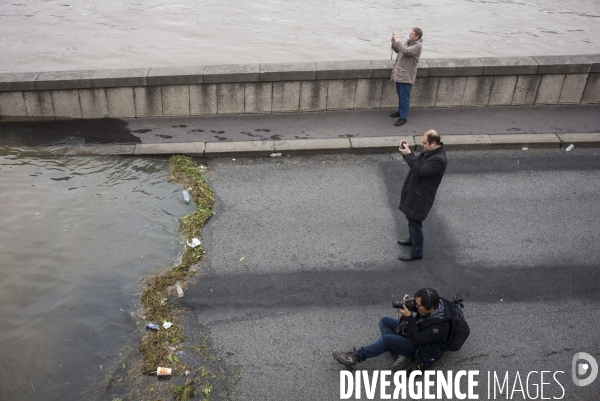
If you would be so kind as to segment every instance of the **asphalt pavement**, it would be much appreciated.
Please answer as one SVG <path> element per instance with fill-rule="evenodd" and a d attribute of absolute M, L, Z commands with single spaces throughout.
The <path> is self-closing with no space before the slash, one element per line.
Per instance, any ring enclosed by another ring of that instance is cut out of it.
<path fill-rule="evenodd" d="M 377 322 L 381 316 L 396 316 L 391 301 L 426 286 L 434 288 L 449 299 L 458 291 L 465 300 L 465 314 L 473 332 L 462 350 L 444 355 L 434 368 L 444 370 L 479 370 L 479 399 L 522 399 L 517 374 L 530 399 L 545 381 L 543 397 L 572 400 L 598 400 L 600 378 L 587 387 L 575 386 L 571 376 L 572 358 L 576 352 L 586 352 L 600 360 L 600 263 L 600 207 L 600 150 L 576 148 L 570 152 L 559 149 L 476 151 L 450 151 L 448 168 L 430 216 L 425 220 L 425 255 L 422 261 L 402 262 L 397 257 L 408 249 L 397 244 L 396 239 L 407 235 L 407 221 L 397 208 L 400 190 L 407 168 L 399 154 L 293 156 L 276 159 L 263 158 L 215 159 L 209 165 L 208 179 L 216 194 L 215 213 L 202 232 L 207 268 L 182 299 L 210 335 L 210 347 L 241 380 L 225 394 L 213 393 L 213 399 L 253 400 L 340 400 L 340 371 L 347 369 L 331 358 L 331 350 L 348 350 L 368 344 L 379 337 Z M 488 396 L 488 371 L 502 379 L 508 371 L 509 386 L 495 397 Z M 389 369 L 393 360 L 385 354 L 356 366 L 362 370 Z M 541 380 L 539 371 L 553 372 Z"/>

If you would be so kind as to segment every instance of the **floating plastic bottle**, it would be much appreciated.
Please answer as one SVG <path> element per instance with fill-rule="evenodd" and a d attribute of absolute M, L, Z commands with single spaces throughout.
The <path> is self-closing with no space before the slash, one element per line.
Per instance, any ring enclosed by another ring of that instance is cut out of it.
<path fill-rule="evenodd" d="M 148 323 L 147 325 L 146 323 L 146 328 L 152 330 L 159 330 L 159 325 L 157 324 L 152 323 Z"/>
<path fill-rule="evenodd" d="M 190 195 L 188 191 L 187 190 L 183 190 L 183 196 L 186 203 L 190 203 Z"/>
<path fill-rule="evenodd" d="M 278 158 L 282 157 L 282 154 L 280 153 L 274 153 L 270 154 L 270 157 L 273 158 Z"/>
<path fill-rule="evenodd" d="M 570 145 L 566 148 L 566 150 L 567 152 L 571 151 L 574 147 L 574 145 L 572 144 Z"/>

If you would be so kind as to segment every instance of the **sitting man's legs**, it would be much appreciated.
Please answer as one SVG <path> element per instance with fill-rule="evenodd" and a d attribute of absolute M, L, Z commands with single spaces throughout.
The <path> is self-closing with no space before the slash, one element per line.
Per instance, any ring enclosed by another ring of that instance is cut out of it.
<path fill-rule="evenodd" d="M 379 323 L 379 327 L 382 334 L 380 338 L 368 346 L 362 347 L 357 351 L 343 352 L 334 351 L 332 355 L 338 362 L 347 366 L 354 366 L 355 364 L 380 355 L 387 351 L 391 353 L 394 358 L 404 357 L 403 360 L 411 361 L 414 356 L 414 347 L 411 340 L 401 335 L 395 334 L 395 330 L 399 323 L 398 319 L 387 317 L 383 317 Z"/>

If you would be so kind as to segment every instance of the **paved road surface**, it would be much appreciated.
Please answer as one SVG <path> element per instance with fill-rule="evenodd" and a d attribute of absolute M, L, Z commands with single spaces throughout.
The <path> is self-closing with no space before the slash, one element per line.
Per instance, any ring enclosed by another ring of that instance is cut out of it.
<path fill-rule="evenodd" d="M 219 159 L 211 163 L 210 183 L 217 194 L 215 213 L 203 233 L 209 271 L 197 285 L 186 290 L 185 302 L 210 331 L 212 347 L 232 372 L 243 372 L 238 387 L 232 392 L 234 400 L 339 400 L 341 366 L 329 355 L 333 349 L 346 350 L 370 343 L 378 337 L 377 321 L 383 315 L 394 315 L 391 300 L 426 286 L 438 289 L 445 297 L 460 292 L 466 300 L 465 313 L 473 331 L 463 351 L 446 354 L 435 366 L 444 370 L 480 370 L 479 399 L 487 399 L 487 371 L 510 372 L 511 391 L 517 370 L 524 384 L 529 371 L 563 371 L 557 377 L 569 400 L 598 400 L 600 378 L 588 387 L 575 387 L 571 378 L 571 359 L 576 352 L 587 352 L 600 361 L 600 247 L 600 151 L 577 149 L 567 153 L 563 150 L 460 152 L 449 153 L 449 166 L 434 207 L 425 224 L 425 256 L 422 261 L 402 262 L 396 259 L 403 249 L 395 241 L 407 233 L 406 220 L 397 210 L 400 188 L 407 169 L 400 155 L 340 155 L 291 157 L 280 159 Z M 393 361 L 390 356 L 381 356 L 357 366 L 362 370 L 388 369 Z M 544 397 L 561 397 L 561 387 L 547 374 Z M 532 395 L 540 377 L 533 375 L 529 389 Z M 522 399 L 521 393 L 515 393 L 514 399 Z"/>
<path fill-rule="evenodd" d="M 5 144 L 14 146 L 29 145 L 69 145 L 123 143 L 163 143 L 276 140 L 407 135 L 420 135 L 425 129 L 436 128 L 443 135 L 466 134 L 579 133 L 600 132 L 600 105 L 551 105 L 547 106 L 447 108 L 415 109 L 411 110 L 408 123 L 401 127 L 393 126 L 395 119 L 389 118 L 390 109 L 271 114 L 141 118 L 125 119 L 71 120 L 0 123 L 0 140 Z"/>

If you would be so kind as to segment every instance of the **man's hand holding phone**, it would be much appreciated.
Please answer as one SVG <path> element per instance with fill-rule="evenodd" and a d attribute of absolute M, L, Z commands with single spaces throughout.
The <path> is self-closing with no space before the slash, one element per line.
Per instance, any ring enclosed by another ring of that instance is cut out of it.
<path fill-rule="evenodd" d="M 411 153 L 410 149 L 406 140 L 402 140 L 400 143 L 399 151 L 404 155 Z"/>

